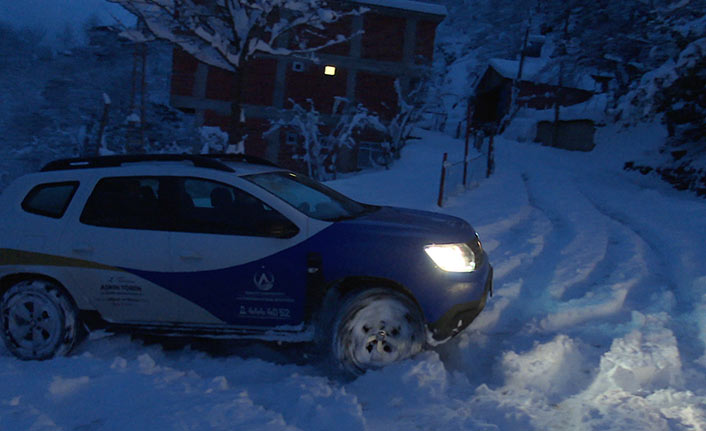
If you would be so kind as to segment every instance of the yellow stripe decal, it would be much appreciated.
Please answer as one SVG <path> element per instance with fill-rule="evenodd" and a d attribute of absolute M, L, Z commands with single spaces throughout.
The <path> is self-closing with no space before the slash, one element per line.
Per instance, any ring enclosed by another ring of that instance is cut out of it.
<path fill-rule="evenodd" d="M 76 267 L 117 271 L 123 271 L 122 269 L 98 263 L 85 260 L 58 256 L 41 253 L 10 249 L 0 249 L 0 266 L 15 265 L 30 265 L 53 266 Z"/>

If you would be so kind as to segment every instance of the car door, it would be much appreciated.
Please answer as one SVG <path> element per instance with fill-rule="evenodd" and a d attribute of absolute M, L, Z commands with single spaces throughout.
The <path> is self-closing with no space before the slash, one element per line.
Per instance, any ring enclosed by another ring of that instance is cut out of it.
<path fill-rule="evenodd" d="M 158 177 L 136 176 L 117 176 L 100 179 L 92 189 L 84 205 L 75 216 L 73 226 L 65 231 L 60 242 L 63 249 L 61 255 L 71 257 L 71 274 L 80 293 L 100 314 L 103 319 L 115 323 L 161 323 L 177 321 L 179 310 L 197 307 L 154 282 L 155 275 L 171 272 L 171 260 L 169 243 L 170 229 L 174 221 L 160 196 L 165 179 Z"/>
<path fill-rule="evenodd" d="M 210 179 L 188 177 L 176 179 L 175 192 L 179 197 L 178 223 L 171 235 L 173 277 L 171 284 L 178 294 L 197 304 L 228 325 L 243 327 L 269 327 L 301 323 L 307 277 L 306 256 L 299 245 L 306 237 L 304 226 L 298 226 L 271 206 L 240 188 Z M 180 317 L 182 321 L 197 324 L 207 324 L 200 315 L 184 313 Z"/>

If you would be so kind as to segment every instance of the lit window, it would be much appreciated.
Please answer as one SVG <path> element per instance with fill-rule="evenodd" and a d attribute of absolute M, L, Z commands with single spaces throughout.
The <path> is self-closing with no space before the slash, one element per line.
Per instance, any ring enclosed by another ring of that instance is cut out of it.
<path fill-rule="evenodd" d="M 334 76 L 336 73 L 336 67 L 331 65 L 327 65 L 324 69 L 324 73 L 325 75 Z"/>

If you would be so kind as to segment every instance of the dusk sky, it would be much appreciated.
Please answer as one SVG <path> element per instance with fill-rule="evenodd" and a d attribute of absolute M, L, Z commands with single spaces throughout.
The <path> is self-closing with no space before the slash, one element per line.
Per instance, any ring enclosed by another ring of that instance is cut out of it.
<path fill-rule="evenodd" d="M 116 18 L 131 24 L 130 15 L 119 6 L 103 0 L 0 0 L 0 21 L 12 24 L 18 27 L 43 28 L 48 32 L 44 39 L 48 42 L 52 42 L 56 33 L 62 30 L 67 22 L 77 29 L 84 22 L 94 14 L 101 23 L 114 23 Z"/>

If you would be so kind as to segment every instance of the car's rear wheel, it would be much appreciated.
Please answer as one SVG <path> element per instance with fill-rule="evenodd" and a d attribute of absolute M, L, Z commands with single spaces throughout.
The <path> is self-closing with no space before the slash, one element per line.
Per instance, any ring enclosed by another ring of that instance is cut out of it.
<path fill-rule="evenodd" d="M 0 300 L 0 315 L 2 319 L 2 336 L 8 349 L 17 357 L 27 360 L 40 360 L 67 354 L 81 338 L 82 329 L 77 317 L 77 312 L 72 300 L 60 287 L 53 283 L 45 280 L 35 279 L 22 281 L 10 287 L 2 296 Z"/>
<path fill-rule="evenodd" d="M 332 339 L 332 355 L 339 367 L 348 372 L 359 375 L 370 369 L 376 369 L 410 357 L 418 353 L 424 348 L 426 331 L 422 315 L 415 303 L 403 294 L 388 289 L 374 288 L 356 292 L 345 299 L 334 320 Z"/>

